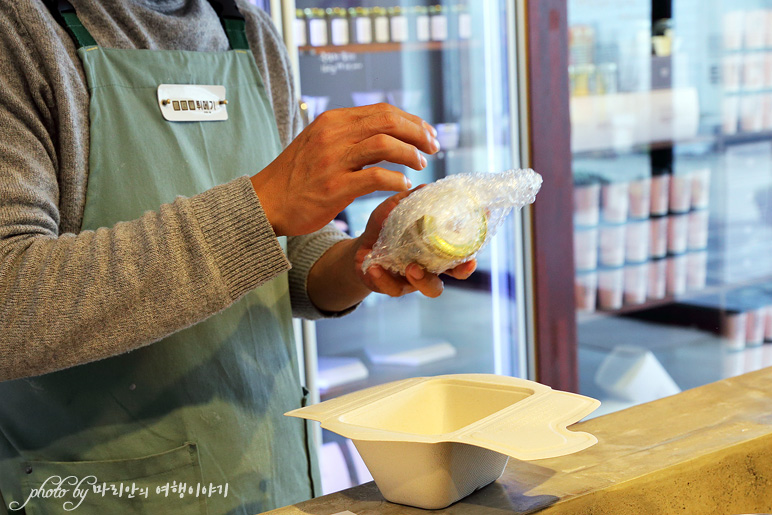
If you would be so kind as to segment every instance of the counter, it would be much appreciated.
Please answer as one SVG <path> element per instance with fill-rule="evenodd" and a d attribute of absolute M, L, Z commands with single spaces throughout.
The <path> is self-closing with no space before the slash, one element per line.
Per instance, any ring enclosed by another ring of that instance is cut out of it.
<path fill-rule="evenodd" d="M 448 508 L 431 513 L 463 514 L 538 513 L 546 515 L 559 514 L 734 514 L 772 512 L 772 368 L 706 385 L 669 397 L 576 424 L 573 428 L 593 433 L 600 440 L 595 446 L 573 455 L 529 462 L 510 460 L 503 477 Z M 354 488 L 269 512 L 275 515 L 331 515 L 349 511 L 356 515 L 420 515 L 429 511 L 389 503 L 383 499 L 373 482 Z"/>

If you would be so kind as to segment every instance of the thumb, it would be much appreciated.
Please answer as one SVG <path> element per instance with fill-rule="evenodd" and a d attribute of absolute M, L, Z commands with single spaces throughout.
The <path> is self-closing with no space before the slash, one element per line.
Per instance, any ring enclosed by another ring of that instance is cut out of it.
<path fill-rule="evenodd" d="M 389 215 L 398 204 L 403 199 L 409 195 L 410 191 L 405 191 L 391 196 L 377 206 L 371 214 L 365 230 L 361 236 L 362 240 L 362 245 L 368 247 L 372 247 L 376 241 L 379 235 L 385 221 Z"/>

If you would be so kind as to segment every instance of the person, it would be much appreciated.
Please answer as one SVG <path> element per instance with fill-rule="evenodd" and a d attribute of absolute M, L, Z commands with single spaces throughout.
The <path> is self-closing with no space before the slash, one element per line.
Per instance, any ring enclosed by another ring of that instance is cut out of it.
<path fill-rule="evenodd" d="M 374 165 L 384 160 L 421 170 L 438 147 L 433 129 L 425 121 L 387 105 L 331 110 L 302 130 L 287 54 L 267 14 L 243 0 L 237 4 L 240 17 L 217 16 L 225 5 L 205 0 L 72 0 L 74 12 L 34 0 L 0 0 L 0 439 L 0 507 L 21 512 L 146 513 L 254 514 L 319 494 L 317 470 L 304 422 L 281 415 L 304 403 L 291 330 L 291 315 L 312 319 L 345 315 L 372 291 L 397 296 L 416 291 L 434 298 L 442 292 L 442 280 L 412 263 L 403 278 L 376 267 L 363 274 L 360 268 L 387 214 L 412 187 L 402 174 Z M 227 120 L 175 122 L 161 116 L 184 96 L 211 94 L 199 89 L 162 99 L 162 85 L 224 85 Z M 374 210 L 363 236 L 349 239 L 328 223 L 355 198 L 377 190 L 398 192 Z M 447 272 L 462 280 L 474 271 L 473 260 Z"/>

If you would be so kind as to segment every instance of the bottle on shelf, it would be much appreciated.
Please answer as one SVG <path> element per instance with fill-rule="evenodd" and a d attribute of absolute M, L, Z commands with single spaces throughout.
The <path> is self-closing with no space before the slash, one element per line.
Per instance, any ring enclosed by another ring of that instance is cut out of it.
<path fill-rule="evenodd" d="M 666 258 L 666 294 L 672 296 L 680 296 L 687 292 L 687 270 L 688 260 L 686 254 L 678 254 L 676 255 L 671 255 Z"/>
<path fill-rule="evenodd" d="M 325 46 L 329 43 L 328 30 L 328 26 L 324 9 L 318 8 L 311 8 L 304 11 L 308 26 L 308 41 L 310 45 L 316 47 Z"/>
<path fill-rule="evenodd" d="M 626 180 L 609 180 L 607 179 L 603 181 L 601 189 L 601 218 L 603 222 L 614 224 L 624 223 L 628 220 L 630 196 L 629 194 L 630 182 Z"/>
<path fill-rule="evenodd" d="M 665 167 L 656 167 L 652 170 L 651 193 L 651 206 L 650 211 L 651 215 L 656 216 L 667 215 L 670 203 L 670 182 L 671 176 L 670 169 Z"/>
<path fill-rule="evenodd" d="M 598 265 L 599 247 L 599 231 L 598 227 L 576 227 L 574 230 L 574 263 L 575 269 L 579 272 L 583 272 L 596 270 Z"/>
<path fill-rule="evenodd" d="M 664 258 L 667 253 L 668 218 L 667 215 L 663 215 L 659 216 L 652 216 L 650 219 L 650 239 L 649 252 L 652 259 Z"/>
<path fill-rule="evenodd" d="M 415 6 L 412 11 L 415 18 L 415 33 L 416 41 L 423 42 L 427 42 L 431 40 L 431 27 L 428 7 L 424 6 Z"/>
<path fill-rule="evenodd" d="M 303 9 L 296 9 L 296 15 L 293 28 L 293 36 L 296 47 L 302 47 L 308 45 L 307 30 L 307 22 Z"/>
<path fill-rule="evenodd" d="M 357 44 L 369 44 L 373 42 L 373 24 L 370 9 L 363 7 L 349 8 L 349 22 L 350 20 L 352 34 L 351 41 Z"/>
<path fill-rule="evenodd" d="M 431 41 L 447 41 L 449 36 L 448 31 L 448 18 L 445 9 L 442 5 L 432 5 L 429 9 L 431 32 Z"/>
<path fill-rule="evenodd" d="M 644 263 L 628 264 L 624 267 L 624 295 L 623 300 L 625 305 L 637 305 L 645 303 L 647 298 L 647 293 L 648 275 L 649 269 L 648 262 L 642 262 Z"/>
<path fill-rule="evenodd" d="M 650 215 L 651 203 L 651 177 L 648 175 L 637 177 L 630 182 L 629 187 L 629 218 L 637 220 L 641 220 L 648 219 Z"/>
<path fill-rule="evenodd" d="M 598 305 L 600 309 L 608 311 L 622 308 L 624 300 L 624 267 L 618 267 L 616 268 L 602 268 L 598 270 Z"/>
<path fill-rule="evenodd" d="M 402 43 L 409 40 L 409 30 L 408 19 L 405 13 L 400 6 L 388 8 L 391 41 L 397 43 Z"/>
<path fill-rule="evenodd" d="M 651 226 L 649 218 L 641 220 L 630 220 L 625 227 L 625 259 L 626 263 L 638 264 L 648 261 L 649 257 L 650 229 Z"/>
<path fill-rule="evenodd" d="M 606 62 L 596 65 L 596 75 L 595 84 L 597 94 L 614 94 L 618 92 L 618 72 L 616 63 L 610 62 Z"/>
<path fill-rule="evenodd" d="M 595 311 L 597 302 L 598 278 L 598 273 L 596 269 L 584 272 L 577 272 L 575 279 L 575 299 L 577 311 L 585 313 L 591 313 Z"/>
<path fill-rule="evenodd" d="M 687 254 L 687 290 L 694 291 L 703 290 L 707 285 L 707 274 L 708 250 L 699 250 L 697 251 L 692 251 Z"/>
<path fill-rule="evenodd" d="M 377 43 L 386 43 L 390 42 L 390 30 L 388 14 L 386 9 L 381 7 L 373 7 L 372 11 L 374 34 L 374 41 Z"/>
<path fill-rule="evenodd" d="M 577 174 L 574 178 L 574 224 L 577 226 L 597 226 L 600 220 L 600 200 L 601 184 L 600 179 L 591 174 Z"/>
<path fill-rule="evenodd" d="M 472 18 L 467 3 L 458 4 L 458 38 L 461 40 L 468 40 L 472 38 Z"/>
<path fill-rule="evenodd" d="M 348 19 L 348 15 L 346 9 L 339 7 L 329 8 L 326 11 L 329 22 L 330 41 L 332 45 L 340 46 L 349 44 L 350 34 Z"/>
<path fill-rule="evenodd" d="M 439 4 L 429 6 L 355 7 L 334 7 L 297 9 L 295 13 L 294 37 L 297 47 L 313 46 L 320 47 L 329 45 L 340 46 L 352 44 L 423 42 L 445 42 L 450 40 L 467 41 L 472 38 L 473 26 L 472 16 L 467 3 L 457 3 L 447 6 Z"/>
<path fill-rule="evenodd" d="M 651 300 L 660 300 L 666 297 L 667 258 L 657 258 L 649 261 L 649 273 L 647 289 L 647 298 Z"/>
<path fill-rule="evenodd" d="M 727 350 L 741 350 L 745 348 L 746 322 L 746 313 L 739 310 L 727 309 L 722 313 L 720 325 L 721 330 L 722 342 Z"/>

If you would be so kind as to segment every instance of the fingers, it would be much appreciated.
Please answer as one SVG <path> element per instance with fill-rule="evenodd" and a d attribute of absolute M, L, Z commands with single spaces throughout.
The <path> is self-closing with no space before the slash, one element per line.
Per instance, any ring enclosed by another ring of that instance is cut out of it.
<path fill-rule="evenodd" d="M 441 295 L 444 289 L 444 285 L 441 279 L 435 274 L 429 273 L 415 263 L 411 263 L 406 269 L 405 277 L 410 284 L 424 295 L 431 298 L 435 298 Z"/>
<path fill-rule="evenodd" d="M 403 277 L 393 275 L 378 265 L 375 265 L 368 269 L 366 274 L 371 284 L 370 288 L 374 291 L 394 297 L 399 297 L 416 291 L 416 288 L 409 284 Z"/>
<path fill-rule="evenodd" d="M 444 283 L 437 274 L 430 273 L 426 271 L 420 266 L 415 263 L 412 263 L 406 267 L 404 279 L 412 288 L 406 291 L 400 280 L 386 273 L 393 282 L 393 286 L 389 289 L 394 292 L 399 292 L 399 288 L 402 287 L 402 292 L 398 295 L 402 295 L 414 291 L 418 291 L 424 295 L 431 298 L 439 297 L 444 292 Z M 467 279 L 476 269 L 476 259 L 463 263 L 445 273 L 461 280 Z M 389 294 L 395 296 L 393 292 Z"/>
<path fill-rule="evenodd" d="M 420 117 L 405 112 L 400 109 L 385 103 L 359 107 L 333 109 L 321 113 L 309 126 L 309 135 L 313 133 L 324 141 L 344 141 L 347 145 L 364 140 L 377 134 L 388 134 L 396 138 L 412 144 L 424 152 L 432 154 L 439 150 L 439 145 L 436 139 L 437 131 Z"/>
<path fill-rule="evenodd" d="M 355 113 L 359 116 L 360 119 L 375 115 L 381 114 L 385 112 L 391 112 L 400 114 L 404 117 L 417 125 L 421 125 L 423 121 L 420 117 L 406 112 L 388 103 L 377 103 L 350 109 L 350 112 Z"/>
<path fill-rule="evenodd" d="M 346 166 L 353 170 L 358 170 L 366 166 L 386 161 L 407 166 L 419 171 L 424 169 L 427 165 L 427 160 L 415 147 L 387 134 L 376 134 L 354 145 L 348 152 Z"/>
<path fill-rule="evenodd" d="M 373 167 L 347 174 L 341 193 L 349 198 L 356 198 L 377 191 L 391 191 L 404 192 L 408 190 L 412 185 L 408 178 L 398 172 L 389 170 L 379 167 Z"/>
<path fill-rule="evenodd" d="M 434 155 L 439 149 L 439 144 L 435 137 L 436 133 L 432 127 L 417 116 L 411 115 L 395 107 L 385 104 L 377 104 L 373 106 L 365 106 L 369 108 L 365 113 L 354 125 L 360 140 L 365 140 L 378 134 L 386 134 L 414 146 L 423 152 Z"/>
<path fill-rule="evenodd" d="M 456 279 L 463 280 L 468 279 L 476 269 L 477 263 L 475 259 L 472 259 L 453 268 L 444 272 L 444 273 L 453 277 Z"/>
<path fill-rule="evenodd" d="M 430 298 L 437 298 L 444 292 L 444 284 L 438 275 L 427 272 L 417 264 L 413 263 L 406 268 L 404 277 L 391 274 L 379 266 L 375 265 L 366 272 L 372 290 L 394 297 L 402 296 L 417 291 Z M 471 260 L 445 272 L 457 279 L 466 279 L 476 270 L 476 260 Z"/>

